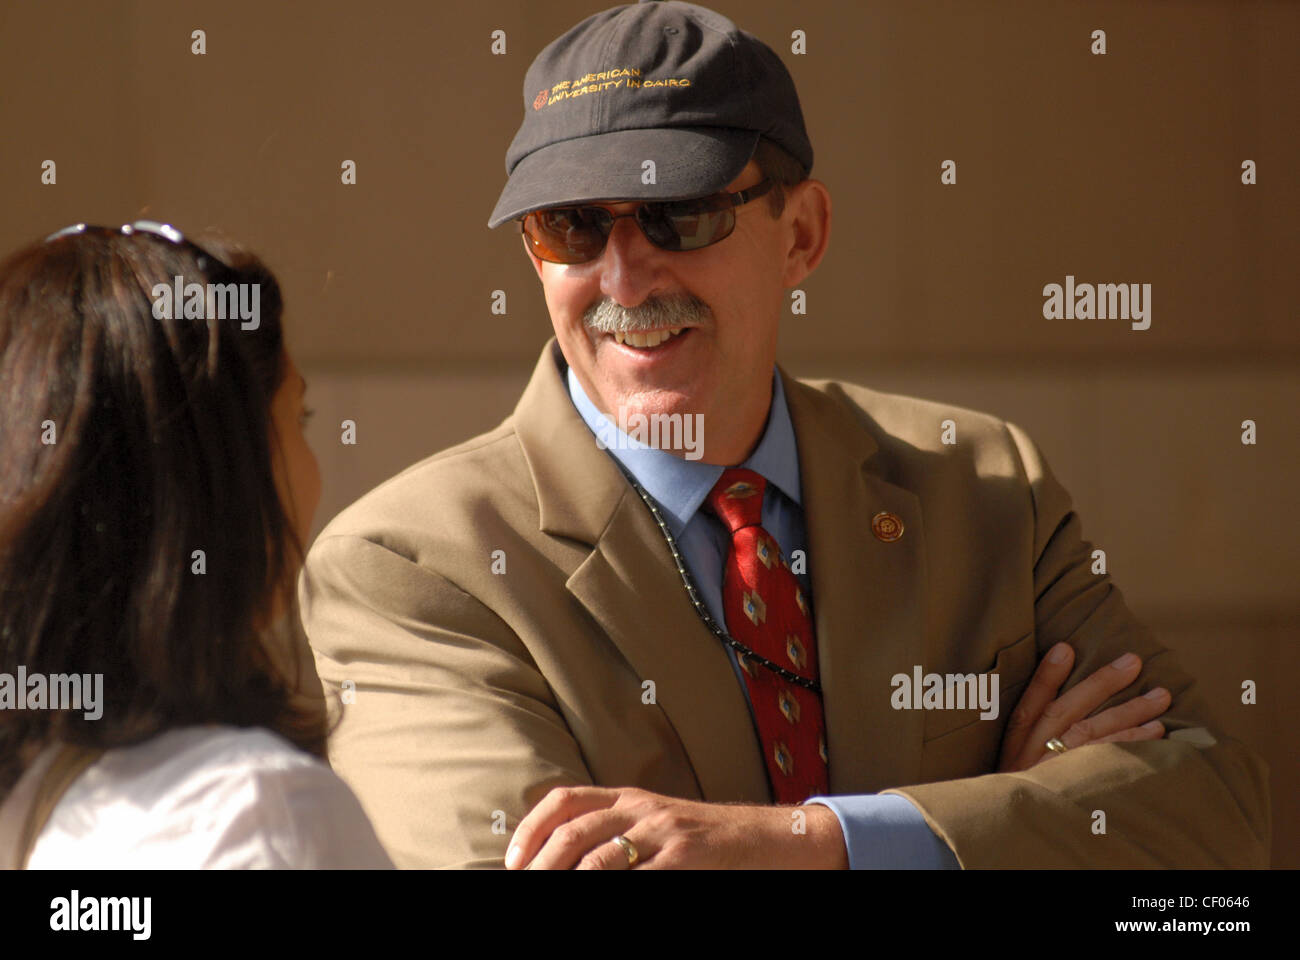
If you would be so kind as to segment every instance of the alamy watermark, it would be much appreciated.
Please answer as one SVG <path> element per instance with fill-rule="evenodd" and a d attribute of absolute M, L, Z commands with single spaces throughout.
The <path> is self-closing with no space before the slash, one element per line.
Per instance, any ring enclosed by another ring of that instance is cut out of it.
<path fill-rule="evenodd" d="M 1076 283 L 1073 275 L 1066 275 L 1065 284 L 1049 283 L 1043 287 L 1043 318 L 1048 319 L 1129 319 L 1133 330 L 1147 330 L 1151 324 L 1152 283 Z"/>
<path fill-rule="evenodd" d="M 153 299 L 153 318 L 158 319 L 240 319 L 241 330 L 254 330 L 260 326 L 260 283 L 199 284 L 193 282 L 186 284 L 178 274 L 171 285 L 160 283 L 150 288 Z"/>
<path fill-rule="evenodd" d="M 680 450 L 685 460 L 700 460 L 703 453 L 703 414 L 669 414 L 632 412 L 624 406 L 619 406 L 616 420 L 609 423 L 618 431 L 611 436 L 609 431 L 595 431 L 597 446 L 601 449 L 617 449 L 650 448 L 672 452 Z"/>
<path fill-rule="evenodd" d="M 102 715 L 103 674 L 58 674 L 28 673 L 24 665 L 19 665 L 14 674 L 0 672 L 0 709 L 15 710 L 81 710 L 86 720 L 98 720 Z"/>
<path fill-rule="evenodd" d="M 130 932 L 134 940 L 148 940 L 151 936 L 151 896 L 99 897 L 83 896 L 74 888 L 68 897 L 57 897 L 51 900 L 50 929 L 54 931 L 119 931 Z"/>
<path fill-rule="evenodd" d="M 999 711 L 999 677 L 998 673 L 939 674 L 935 673 L 923 674 L 921 666 L 915 665 L 911 675 L 901 673 L 893 675 L 890 685 L 895 689 L 890 698 L 893 709 L 962 710 L 980 708 L 980 719 L 996 719 Z"/>

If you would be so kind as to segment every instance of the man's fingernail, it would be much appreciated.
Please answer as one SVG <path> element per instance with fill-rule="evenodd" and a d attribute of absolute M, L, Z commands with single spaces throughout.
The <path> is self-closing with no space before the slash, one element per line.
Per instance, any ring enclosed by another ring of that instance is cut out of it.
<path fill-rule="evenodd" d="M 522 855 L 522 849 L 517 845 L 512 845 L 509 849 L 505 861 L 506 866 L 509 870 L 517 867 Z"/>
<path fill-rule="evenodd" d="M 1162 687 L 1157 687 L 1145 694 L 1145 698 L 1156 700 L 1161 699 L 1168 695 L 1168 691 Z"/>
<path fill-rule="evenodd" d="M 1153 732 L 1162 729 L 1162 724 L 1158 721 L 1151 721 L 1142 725 L 1143 729 Z"/>
<path fill-rule="evenodd" d="M 1136 655 L 1132 653 L 1127 653 L 1117 659 L 1112 664 L 1113 667 L 1121 670 L 1129 668 L 1137 663 L 1138 659 Z"/>
<path fill-rule="evenodd" d="M 1049 662 L 1059 664 L 1065 661 L 1068 657 L 1070 648 L 1068 644 L 1064 642 L 1060 642 L 1053 647 L 1049 653 L 1048 658 Z"/>

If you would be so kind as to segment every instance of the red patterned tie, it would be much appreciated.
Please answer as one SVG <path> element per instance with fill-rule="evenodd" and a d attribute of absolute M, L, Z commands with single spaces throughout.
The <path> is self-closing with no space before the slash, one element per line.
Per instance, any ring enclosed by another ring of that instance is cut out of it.
<path fill-rule="evenodd" d="M 725 470 L 706 501 L 732 533 L 732 545 L 725 569 L 723 596 L 726 625 L 731 636 L 768 660 L 813 682 L 818 678 L 816 646 L 808 604 L 775 539 L 760 525 L 766 480 L 758 473 L 738 467 Z M 770 782 L 779 803 L 800 803 L 808 797 L 828 793 L 828 764 L 822 703 L 819 694 L 786 679 L 737 651 L 758 726 Z"/>

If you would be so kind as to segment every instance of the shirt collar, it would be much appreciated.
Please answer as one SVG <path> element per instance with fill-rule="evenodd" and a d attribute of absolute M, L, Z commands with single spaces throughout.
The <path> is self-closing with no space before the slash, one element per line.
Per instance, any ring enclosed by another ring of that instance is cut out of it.
<path fill-rule="evenodd" d="M 666 451 L 652 448 L 627 435 L 597 409 L 585 393 L 572 370 L 566 365 L 567 384 L 572 401 L 586 424 L 605 447 L 655 500 L 663 510 L 673 534 L 678 536 L 702 504 L 724 470 L 722 466 L 684 459 Z M 802 503 L 795 432 L 789 414 L 781 378 L 774 368 L 772 402 L 765 430 L 755 450 L 741 466 L 756 471 L 798 505 Z"/>

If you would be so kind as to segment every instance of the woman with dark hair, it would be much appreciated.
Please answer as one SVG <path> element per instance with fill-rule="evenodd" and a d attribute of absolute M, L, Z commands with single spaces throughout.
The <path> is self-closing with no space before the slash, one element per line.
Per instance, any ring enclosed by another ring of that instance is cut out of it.
<path fill-rule="evenodd" d="M 0 264 L 0 857 L 0 864 L 43 868 L 162 867 L 391 867 L 354 794 L 326 765 L 324 704 L 299 690 L 299 657 L 286 626 L 295 615 L 294 586 L 320 490 L 319 469 L 302 433 L 304 383 L 284 345 L 279 284 L 259 259 L 227 242 L 192 243 L 169 226 L 143 221 L 119 229 L 75 226 L 22 249 Z"/>

